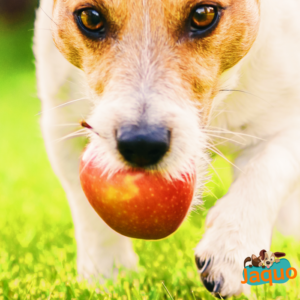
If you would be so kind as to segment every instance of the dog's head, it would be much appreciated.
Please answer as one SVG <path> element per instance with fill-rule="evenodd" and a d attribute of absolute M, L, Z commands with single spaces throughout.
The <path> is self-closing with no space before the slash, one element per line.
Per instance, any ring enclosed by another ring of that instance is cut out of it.
<path fill-rule="evenodd" d="M 190 173 L 195 164 L 200 171 L 206 167 L 206 157 L 207 141 L 205 127 L 209 122 L 213 106 L 226 94 L 220 91 L 230 76 L 226 76 L 226 72 L 237 64 L 249 51 L 256 38 L 259 25 L 259 0 L 74 0 L 54 0 L 53 17 L 53 32 L 54 40 L 58 48 L 71 63 L 83 70 L 86 75 L 91 98 L 94 104 L 94 108 L 87 121 L 99 135 L 92 135 L 92 142 L 96 144 L 102 161 L 111 172 L 130 166 L 136 166 L 148 169 L 158 169 L 173 177 L 178 177 L 185 173 Z"/>
<path fill-rule="evenodd" d="M 274 253 L 270 251 L 263 250 L 260 252 L 260 256 L 263 263 L 267 268 L 270 268 L 272 266 L 274 262 L 278 261 L 280 261 L 275 258 L 279 258 L 285 256 L 285 253 L 280 252 L 276 252 Z"/>

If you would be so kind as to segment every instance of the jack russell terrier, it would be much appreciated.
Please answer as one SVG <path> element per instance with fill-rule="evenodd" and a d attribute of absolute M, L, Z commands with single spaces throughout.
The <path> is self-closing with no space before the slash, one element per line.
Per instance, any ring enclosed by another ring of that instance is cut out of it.
<path fill-rule="evenodd" d="M 89 136 L 91 141 L 97 144 L 100 154 L 112 172 L 134 163 L 134 159 L 122 159 L 117 146 L 118 132 L 140 126 L 151 128 L 144 138 L 151 145 L 152 135 L 161 136 L 171 133 L 169 143 L 154 161 L 144 155 L 145 168 L 165 169 L 173 178 L 190 171 L 192 160 L 196 166 L 198 186 L 203 187 L 209 162 L 208 151 L 220 151 L 215 147 L 223 141 L 230 142 L 240 153 L 235 162 L 235 179 L 227 195 L 218 201 L 208 214 L 205 234 L 195 249 L 196 262 L 203 285 L 215 296 L 230 296 L 245 292 L 241 284 L 244 258 L 250 253 L 258 253 L 262 248 L 270 249 L 273 228 L 276 224 L 283 234 L 300 235 L 300 50 L 300 2 L 295 0 L 55 0 L 42 0 L 37 15 L 34 45 L 36 60 L 39 95 L 42 101 L 42 129 L 50 161 L 66 192 L 74 221 L 78 251 L 78 273 L 85 277 L 103 276 L 108 277 L 115 272 L 114 263 L 133 269 L 138 261 L 129 239 L 114 232 L 97 215 L 89 204 L 81 188 L 79 177 L 80 156 L 86 144 L 86 138 L 70 139 L 79 136 Z M 85 119 L 88 127 L 75 132 L 78 121 Z M 92 134 L 91 129 L 99 135 Z M 200 202 L 195 198 L 194 204 Z"/>

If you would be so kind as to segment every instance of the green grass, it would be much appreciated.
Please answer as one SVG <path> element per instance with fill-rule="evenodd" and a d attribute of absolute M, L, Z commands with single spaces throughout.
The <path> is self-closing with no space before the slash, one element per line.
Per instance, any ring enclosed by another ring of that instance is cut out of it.
<path fill-rule="evenodd" d="M 207 209 L 215 203 L 215 197 L 207 194 L 204 210 L 193 213 L 176 234 L 167 239 L 158 242 L 134 241 L 134 247 L 139 255 L 139 273 L 122 270 L 116 282 L 109 281 L 103 286 L 77 281 L 76 266 L 76 249 L 73 226 L 69 209 L 65 195 L 48 162 L 39 126 L 39 119 L 36 115 L 40 108 L 40 103 L 36 96 L 35 79 L 31 46 L 32 24 L 26 24 L 19 30 L 10 30 L 0 25 L 0 118 L 1 122 L 0 141 L 0 299 L 147 299 L 213 299 L 200 283 L 194 263 L 193 250 L 203 234 L 203 224 Z M 259 299 L 300 299 L 299 277 L 285 285 L 254 289 L 253 293 Z M 216 197 L 220 197 L 226 192 L 231 180 L 231 169 L 223 160 L 217 159 L 214 166 L 221 174 L 224 184 L 218 183 L 218 178 L 213 178 L 216 184 L 209 183 L 209 188 Z M 276 234 L 273 243 L 274 249 L 286 252 L 293 266 L 299 266 L 299 243 Z M 236 299 L 247 299 L 244 295 Z"/>

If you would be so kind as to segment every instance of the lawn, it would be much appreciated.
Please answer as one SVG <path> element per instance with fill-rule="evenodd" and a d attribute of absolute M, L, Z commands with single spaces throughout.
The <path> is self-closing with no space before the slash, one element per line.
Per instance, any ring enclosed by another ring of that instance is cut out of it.
<path fill-rule="evenodd" d="M 39 117 L 40 103 L 37 97 L 33 58 L 31 53 L 32 23 L 28 22 L 17 28 L 9 28 L 0 23 L 0 121 L 2 119 L 0 147 L 1 158 L 0 171 L 0 299 L 150 299 L 214 299 L 201 285 L 194 263 L 193 249 L 199 241 L 203 233 L 203 225 L 207 209 L 215 203 L 217 197 L 221 197 L 227 190 L 231 180 L 231 167 L 218 157 L 213 164 L 223 180 L 223 184 L 213 174 L 213 183 L 208 184 L 209 193 L 204 197 L 205 203 L 204 209 L 200 209 L 187 220 L 176 234 L 167 239 L 158 242 L 134 241 L 134 247 L 139 254 L 139 272 L 121 271 L 116 282 L 109 281 L 103 286 L 78 281 L 76 271 L 76 244 L 74 238 L 74 231 L 70 212 L 64 192 L 53 172 L 47 158 L 39 125 Z M 259 299 L 300 299 L 299 277 L 287 284 L 253 289 L 253 297 Z M 300 266 L 299 243 L 290 238 L 285 238 L 276 232 L 273 241 L 273 248 L 287 253 L 292 266 Z M 242 296 L 235 299 L 249 299 Z"/>

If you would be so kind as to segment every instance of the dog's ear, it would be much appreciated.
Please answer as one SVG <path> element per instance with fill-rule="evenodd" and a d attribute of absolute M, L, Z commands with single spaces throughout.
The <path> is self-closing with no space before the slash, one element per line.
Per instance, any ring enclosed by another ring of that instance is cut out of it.
<path fill-rule="evenodd" d="M 286 254 L 282 252 L 274 252 L 275 257 L 279 257 L 278 258 L 286 256 Z"/>
<path fill-rule="evenodd" d="M 260 256 L 263 261 L 265 258 L 265 253 L 268 251 L 264 250 L 261 250 L 260 252 Z"/>

